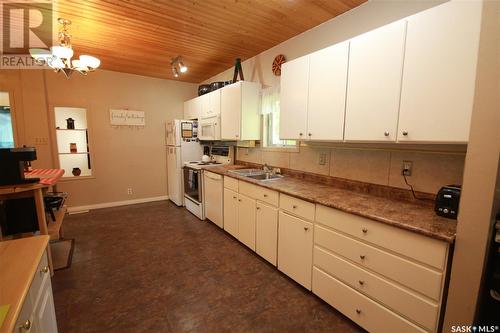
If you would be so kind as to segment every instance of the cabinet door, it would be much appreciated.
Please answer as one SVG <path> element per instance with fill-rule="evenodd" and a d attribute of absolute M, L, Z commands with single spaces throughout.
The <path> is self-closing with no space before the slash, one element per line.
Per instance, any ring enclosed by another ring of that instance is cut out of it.
<path fill-rule="evenodd" d="M 235 192 L 226 188 L 224 190 L 224 228 L 228 233 L 237 238 L 238 238 L 238 194 Z"/>
<path fill-rule="evenodd" d="M 345 140 L 360 141 L 395 141 L 397 128 L 405 38 L 405 21 L 399 21 L 369 32 L 354 38 L 350 41 L 349 64 L 346 109 L 345 132 Z"/>
<path fill-rule="evenodd" d="M 470 119 L 473 106 L 481 13 L 481 1 L 451 1 L 420 13 L 409 18 L 407 33 L 398 134 L 398 141 L 431 142 L 468 142 Z"/>
<path fill-rule="evenodd" d="M 238 223 L 239 227 L 238 238 L 243 244 L 255 251 L 255 241 L 256 219 L 256 200 L 240 194 L 238 196 Z"/>
<path fill-rule="evenodd" d="M 42 292 L 40 298 L 34 311 L 34 317 L 35 322 L 36 332 L 50 332 L 57 333 L 57 324 L 56 320 L 54 303 L 51 285 L 51 281 L 49 275 L 44 280 L 44 281 L 41 287 Z"/>
<path fill-rule="evenodd" d="M 219 88 L 218 90 L 211 92 L 208 94 L 209 104 L 209 115 L 218 115 L 220 114 L 221 102 L 221 91 Z"/>
<path fill-rule="evenodd" d="M 239 140 L 240 135 L 241 113 L 241 83 L 236 83 L 223 87 L 221 90 L 221 140 Z"/>
<path fill-rule="evenodd" d="M 210 101 L 209 94 L 205 94 L 196 98 L 198 100 L 200 113 L 200 117 L 209 117 L 210 115 Z"/>
<path fill-rule="evenodd" d="M 197 97 L 191 100 L 190 110 L 193 118 L 200 119 L 202 116 L 202 100 L 201 96 L 199 97 Z"/>
<path fill-rule="evenodd" d="M 276 266 L 277 262 L 278 227 L 278 210 L 275 208 L 257 201 L 256 208 L 256 252 L 262 257 L 272 264 Z"/>
<path fill-rule="evenodd" d="M 204 171 L 203 176 L 204 200 L 205 214 L 206 218 L 214 223 L 221 228 L 223 228 L 223 185 L 223 180 L 222 176 L 211 172 Z"/>
<path fill-rule="evenodd" d="M 307 138 L 313 140 L 334 140 L 339 141 L 343 140 L 344 134 L 344 123 L 348 62 L 349 42 L 343 42 L 316 52 L 310 55 L 309 91 L 308 104 Z"/>
<path fill-rule="evenodd" d="M 280 139 L 306 139 L 307 114 L 308 98 L 309 72 L 309 55 L 284 63 L 282 66 L 280 100 L 280 126 L 279 133 Z"/>
<path fill-rule="evenodd" d="M 279 212 L 278 251 L 278 269 L 283 272 L 306 288 L 311 290 L 312 255 L 313 245 L 313 224 L 289 215 L 281 211 Z"/>

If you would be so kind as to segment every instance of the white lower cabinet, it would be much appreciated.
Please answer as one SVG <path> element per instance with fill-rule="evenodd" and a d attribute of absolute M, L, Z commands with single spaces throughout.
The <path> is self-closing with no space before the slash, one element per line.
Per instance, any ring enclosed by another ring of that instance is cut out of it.
<path fill-rule="evenodd" d="M 407 333 L 414 332 L 425 332 L 424 330 L 408 321 L 376 302 L 358 292 L 314 266 L 313 273 L 313 292 L 366 330 L 370 332 L 399 333 L 403 332 Z"/>
<path fill-rule="evenodd" d="M 223 225 L 225 230 L 234 237 L 238 238 L 238 193 L 234 191 L 224 187 L 224 207 L 223 211 L 224 221 Z"/>
<path fill-rule="evenodd" d="M 239 224 L 238 240 L 254 251 L 255 251 L 256 227 L 256 200 L 240 194 L 238 196 L 238 226 Z"/>
<path fill-rule="evenodd" d="M 321 298 L 369 332 L 437 332 L 442 314 L 441 308 L 448 266 L 449 244 L 445 242 L 355 215 L 279 193 L 270 189 L 232 178 L 224 177 L 224 229 L 291 278 Z"/>
<path fill-rule="evenodd" d="M 277 265 L 277 255 L 278 233 L 278 209 L 264 203 L 257 202 L 256 207 L 256 252 L 262 257 L 275 266 Z"/>
<path fill-rule="evenodd" d="M 313 237 L 313 224 L 299 218 L 290 215 L 280 210 L 279 215 L 278 248 L 278 269 L 311 291 L 311 277 L 312 259 Z"/>
<path fill-rule="evenodd" d="M 48 265 L 47 254 L 44 253 L 36 271 L 26 298 L 15 325 L 15 332 L 24 333 L 57 333 L 57 324 L 51 284 L 50 270 Z"/>

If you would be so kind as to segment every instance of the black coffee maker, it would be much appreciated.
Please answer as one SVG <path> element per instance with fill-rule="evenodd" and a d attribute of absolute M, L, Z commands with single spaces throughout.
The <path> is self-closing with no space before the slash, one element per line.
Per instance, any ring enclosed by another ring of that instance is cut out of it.
<path fill-rule="evenodd" d="M 35 147 L 25 147 L 21 148 L 0 148 L 0 185 L 13 185 L 31 183 L 35 183 L 39 181 L 39 178 L 25 178 L 24 173 L 24 162 L 32 161 L 37 159 Z"/>

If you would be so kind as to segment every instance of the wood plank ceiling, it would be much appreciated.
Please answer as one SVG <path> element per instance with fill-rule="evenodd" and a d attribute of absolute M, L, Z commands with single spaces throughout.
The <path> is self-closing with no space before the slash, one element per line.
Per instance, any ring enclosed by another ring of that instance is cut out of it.
<path fill-rule="evenodd" d="M 177 80 L 197 83 L 233 66 L 235 57 L 247 59 L 265 50 L 359 5 L 367 0 L 141 0 L 56 0 L 54 4 L 55 15 L 73 20 L 70 30 L 75 55 L 88 54 L 101 58 L 102 64 L 100 68 L 110 70 L 162 78 L 173 79 L 170 63 L 172 57 L 181 55 L 189 68 L 188 72 L 180 76 Z"/>

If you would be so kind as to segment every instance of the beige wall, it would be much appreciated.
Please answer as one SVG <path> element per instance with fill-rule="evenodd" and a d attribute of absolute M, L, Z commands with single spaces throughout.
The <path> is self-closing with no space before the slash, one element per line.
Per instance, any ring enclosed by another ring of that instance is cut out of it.
<path fill-rule="evenodd" d="M 500 138 L 500 58 L 499 54 L 500 40 L 500 1 L 485 1 L 483 9 L 474 108 L 472 116 L 469 142 L 465 165 L 463 188 L 458 219 L 458 225 L 445 320 L 443 332 L 449 332 L 452 325 L 472 325 L 474 320 L 483 272 L 487 247 L 493 230 L 493 221 L 499 207 L 498 198 L 495 204 L 495 186 L 499 170 Z M 479 323 L 487 326 L 491 323 Z"/>
<path fill-rule="evenodd" d="M 56 74 L 51 71 L 26 70 L 22 71 L 0 71 L 0 88 L 10 90 L 14 98 L 13 107 L 18 135 L 17 145 L 27 144 L 37 146 L 38 159 L 34 167 L 54 167 L 56 163 L 53 123 L 49 116 L 55 106 L 86 107 L 88 114 L 94 179 L 78 179 L 61 182 L 59 189 L 70 193 L 69 206 L 78 206 L 162 196 L 167 196 L 166 157 L 164 142 L 164 124 L 166 120 L 182 116 L 183 101 L 196 96 L 196 85 L 192 84 L 100 70 L 85 76 L 76 73 L 68 80 L 61 74 Z M 109 108 L 127 108 L 146 112 L 146 125 L 143 129 L 133 128 L 112 128 L 109 123 Z M 133 188 L 133 195 L 127 195 L 127 187 Z"/>
<path fill-rule="evenodd" d="M 434 151 L 435 147 L 425 147 L 432 150 L 416 149 L 404 150 L 400 148 L 392 148 L 382 145 L 371 147 L 359 145 L 339 145 L 332 147 L 325 145 L 311 145 L 307 146 L 301 145 L 298 152 L 269 151 L 265 149 L 255 148 L 237 148 L 237 159 L 242 161 L 262 164 L 266 163 L 271 166 L 291 169 L 354 180 L 408 189 L 401 174 L 402 160 L 408 160 L 413 162 L 413 174 L 407 178 L 417 191 L 432 193 L 436 193 L 441 186 L 449 184 L 461 184 L 465 156 L 464 147 L 445 147 L 447 151 Z M 321 154 L 326 161 L 324 165 L 320 164 Z"/>

